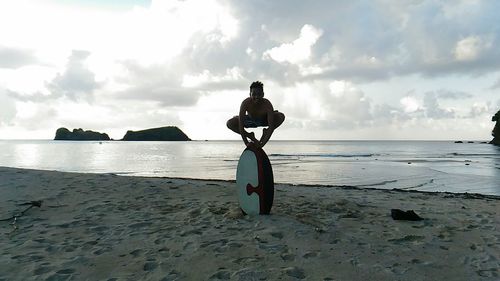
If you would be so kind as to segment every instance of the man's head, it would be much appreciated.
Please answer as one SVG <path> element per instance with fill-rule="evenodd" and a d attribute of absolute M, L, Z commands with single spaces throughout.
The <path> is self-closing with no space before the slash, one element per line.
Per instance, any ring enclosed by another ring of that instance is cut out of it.
<path fill-rule="evenodd" d="M 264 97 L 263 84 L 263 83 L 259 81 L 254 81 L 250 86 L 250 96 L 254 102 L 257 102 Z"/>

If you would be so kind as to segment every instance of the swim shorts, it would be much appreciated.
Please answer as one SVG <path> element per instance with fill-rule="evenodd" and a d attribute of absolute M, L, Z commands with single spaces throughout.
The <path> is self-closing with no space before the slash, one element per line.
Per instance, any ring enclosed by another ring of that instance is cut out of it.
<path fill-rule="evenodd" d="M 253 118 L 248 115 L 245 115 L 244 120 L 244 127 L 246 128 L 250 128 L 263 127 L 268 126 L 268 122 L 267 118 Z"/>

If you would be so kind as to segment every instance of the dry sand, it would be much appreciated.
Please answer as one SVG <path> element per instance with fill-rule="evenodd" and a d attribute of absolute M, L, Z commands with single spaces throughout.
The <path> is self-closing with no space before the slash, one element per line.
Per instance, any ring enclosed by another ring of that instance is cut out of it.
<path fill-rule="evenodd" d="M 496 197 L 375 190 L 333 187 L 277 185 L 274 206 L 270 216 L 243 216 L 239 213 L 234 182 L 181 179 L 128 177 L 100 174 L 84 174 L 18 169 L 0 167 L 0 219 L 5 219 L 28 208 L 17 204 L 43 199 L 41 208 L 33 207 L 13 224 L 13 219 L 0 222 L 0 280 L 370 280 L 500 280 L 500 200 Z M 426 220 L 420 221 L 394 221 L 390 215 L 391 208 L 412 209 Z"/>

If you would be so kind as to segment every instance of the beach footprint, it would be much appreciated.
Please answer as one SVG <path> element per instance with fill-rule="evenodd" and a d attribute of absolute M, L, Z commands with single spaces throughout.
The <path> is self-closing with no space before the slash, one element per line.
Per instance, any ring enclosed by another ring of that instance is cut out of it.
<path fill-rule="evenodd" d="M 301 280 L 306 278 L 305 271 L 301 268 L 294 266 L 295 267 L 290 267 L 283 269 L 283 273 L 284 273 L 288 276 L 296 278 Z"/>
<path fill-rule="evenodd" d="M 319 254 L 319 252 L 315 251 L 308 251 L 310 252 L 306 252 L 303 256 L 305 259 L 314 258 L 318 256 Z"/>
<path fill-rule="evenodd" d="M 389 239 L 388 242 L 391 242 L 397 244 L 401 244 L 411 242 L 420 242 L 424 240 L 425 238 L 425 236 L 413 235 L 406 235 L 406 236 L 399 238 Z"/>
<path fill-rule="evenodd" d="M 220 270 L 218 271 L 212 275 L 210 277 L 208 280 L 230 280 L 230 272 L 226 270 Z"/>

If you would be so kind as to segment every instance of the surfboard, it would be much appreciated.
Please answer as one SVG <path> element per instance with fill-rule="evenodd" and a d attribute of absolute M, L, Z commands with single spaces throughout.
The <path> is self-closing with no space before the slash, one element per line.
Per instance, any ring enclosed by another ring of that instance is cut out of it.
<path fill-rule="evenodd" d="M 253 146 L 248 146 L 242 153 L 239 159 L 236 175 L 237 194 L 240 206 L 243 212 L 250 215 L 265 214 L 269 214 L 272 207 L 274 196 L 274 181 L 272 167 L 268 157 L 262 148 L 257 148 Z"/>

